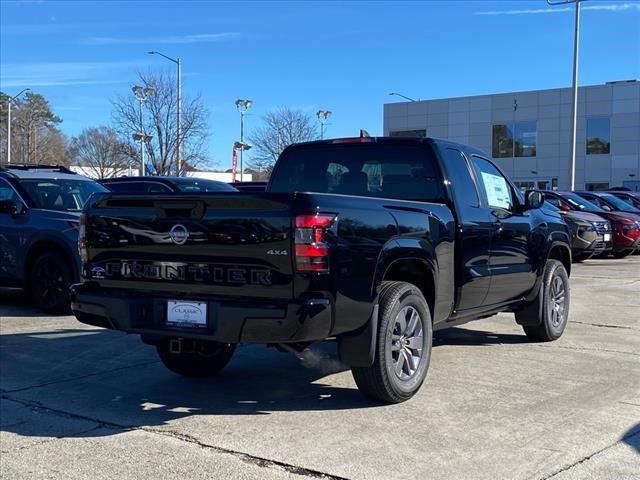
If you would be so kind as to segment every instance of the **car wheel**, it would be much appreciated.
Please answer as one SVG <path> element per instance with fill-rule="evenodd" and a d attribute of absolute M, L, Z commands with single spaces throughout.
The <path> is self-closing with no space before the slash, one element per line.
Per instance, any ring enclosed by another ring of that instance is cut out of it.
<path fill-rule="evenodd" d="M 70 268 L 64 257 L 60 254 L 56 252 L 48 252 L 39 256 L 34 263 L 30 272 L 28 289 L 30 298 L 34 305 L 46 313 L 64 313 L 68 312 L 70 307 L 69 292 L 69 288 L 73 280 L 73 276 Z"/>
<path fill-rule="evenodd" d="M 214 342 L 197 342 L 185 340 L 178 341 L 179 349 L 172 349 L 170 340 L 166 340 L 156 345 L 157 352 L 163 364 L 171 371 L 182 376 L 199 378 L 212 376 L 218 373 L 228 364 L 232 357 L 236 347 L 234 344 L 229 344 Z"/>
<path fill-rule="evenodd" d="M 541 308 L 539 308 L 539 325 L 522 325 L 525 333 L 529 339 L 540 342 L 546 342 L 558 339 L 564 332 L 568 319 L 570 303 L 570 288 L 568 275 L 565 268 L 562 263 L 556 260 L 548 260 L 546 264 L 540 292 L 537 300 L 542 302 Z"/>
<path fill-rule="evenodd" d="M 631 250 L 626 250 L 622 251 L 618 251 L 613 253 L 613 257 L 617 259 L 625 258 L 626 257 L 630 255 L 633 251 Z"/>
<path fill-rule="evenodd" d="M 358 388 L 368 397 L 385 402 L 396 403 L 408 400 L 418 391 L 425 379 L 429 367 L 432 344 L 432 323 L 429 307 L 420 290 L 414 285 L 403 282 L 384 282 L 380 290 L 378 327 L 376 341 L 374 363 L 368 367 L 353 367 L 352 373 Z"/>

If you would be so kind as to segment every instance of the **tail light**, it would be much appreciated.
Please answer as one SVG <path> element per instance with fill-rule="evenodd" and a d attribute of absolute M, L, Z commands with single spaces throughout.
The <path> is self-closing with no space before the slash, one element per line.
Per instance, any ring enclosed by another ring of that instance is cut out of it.
<path fill-rule="evenodd" d="M 83 264 L 88 261 L 87 242 L 86 235 L 87 215 L 83 214 L 80 216 L 80 220 L 78 232 L 78 248 L 80 259 Z"/>
<path fill-rule="evenodd" d="M 329 273 L 329 247 L 326 241 L 328 231 L 335 230 L 337 219 L 336 214 L 318 213 L 317 214 L 301 215 L 297 216 L 295 220 L 295 251 L 296 267 L 298 271 L 306 272 L 325 273 Z"/>

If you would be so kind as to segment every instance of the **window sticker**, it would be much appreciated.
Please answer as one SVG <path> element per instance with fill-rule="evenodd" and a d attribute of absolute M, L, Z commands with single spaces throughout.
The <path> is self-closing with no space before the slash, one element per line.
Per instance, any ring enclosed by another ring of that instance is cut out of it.
<path fill-rule="evenodd" d="M 506 181 L 503 177 L 489 173 L 483 172 L 481 173 L 487 196 L 489 206 L 494 207 L 507 209 L 511 209 L 511 199 L 508 186 Z"/>

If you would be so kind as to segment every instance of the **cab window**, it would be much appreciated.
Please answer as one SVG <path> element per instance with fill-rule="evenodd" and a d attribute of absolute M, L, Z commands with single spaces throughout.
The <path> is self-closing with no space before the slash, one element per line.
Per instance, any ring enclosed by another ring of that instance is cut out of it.
<path fill-rule="evenodd" d="M 513 210 L 513 195 L 509 183 L 496 167 L 488 161 L 477 156 L 473 156 L 472 161 L 478 174 L 478 178 L 481 189 L 487 203 L 490 208 L 498 208 L 511 211 Z"/>

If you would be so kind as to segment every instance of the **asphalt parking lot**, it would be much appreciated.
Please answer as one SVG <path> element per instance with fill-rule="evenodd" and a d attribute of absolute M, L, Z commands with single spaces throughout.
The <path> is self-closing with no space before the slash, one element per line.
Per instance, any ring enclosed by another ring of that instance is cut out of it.
<path fill-rule="evenodd" d="M 329 342 L 313 349 L 322 360 L 310 368 L 301 365 L 294 356 L 260 346 L 241 346 L 228 368 L 217 378 L 197 381 L 176 377 L 160 364 L 152 348 L 141 344 L 137 337 L 80 325 L 72 316 L 47 317 L 33 310 L 16 295 L 0 293 L 0 477 L 8 479 L 29 478 L 239 478 L 246 479 L 315 478 L 385 479 L 397 478 L 640 479 L 640 255 L 621 260 L 595 260 L 573 266 L 570 322 L 563 338 L 551 344 L 530 344 L 508 313 L 435 334 L 432 364 L 425 385 L 414 400 L 391 406 L 370 402 L 359 394 L 350 374 L 335 359 L 335 346 Z"/>

